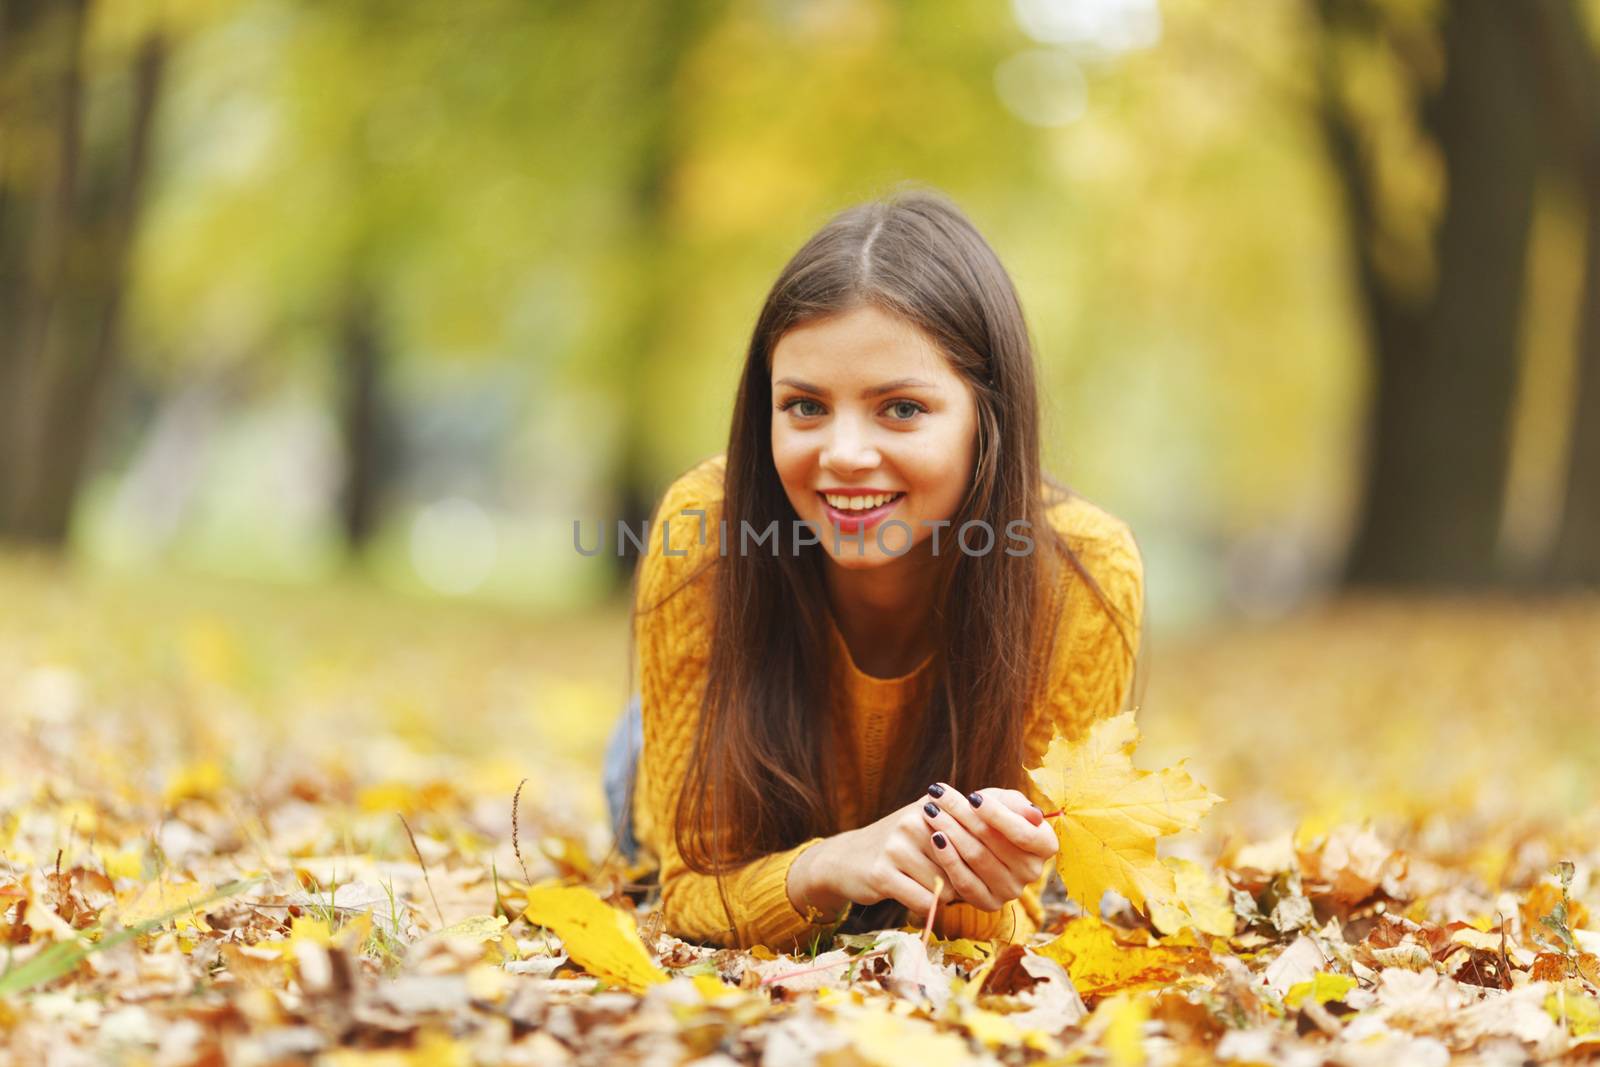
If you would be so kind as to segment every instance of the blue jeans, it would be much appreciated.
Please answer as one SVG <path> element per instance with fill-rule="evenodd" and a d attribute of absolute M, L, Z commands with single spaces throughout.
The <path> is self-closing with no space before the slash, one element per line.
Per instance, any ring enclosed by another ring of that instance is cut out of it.
<path fill-rule="evenodd" d="M 641 697 L 636 693 L 630 700 L 606 747 L 603 766 L 603 784 L 617 847 L 630 863 L 636 861 L 639 849 L 633 826 L 632 802 L 639 758 L 643 741 Z"/>

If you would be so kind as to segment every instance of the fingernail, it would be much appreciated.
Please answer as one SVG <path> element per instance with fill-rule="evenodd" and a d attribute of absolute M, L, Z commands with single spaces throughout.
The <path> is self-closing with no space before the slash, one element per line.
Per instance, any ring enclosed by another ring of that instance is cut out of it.
<path fill-rule="evenodd" d="M 943 834 L 938 832 L 937 832 L 932 835 L 932 840 L 936 848 L 944 849 L 947 843 Z"/>
<path fill-rule="evenodd" d="M 1043 817 L 1043 813 L 1041 809 L 1036 805 L 1029 804 L 1031 809 L 1035 812 L 1040 815 L 1041 819 Z"/>
<path fill-rule="evenodd" d="M 930 801 L 924 804 L 923 810 L 929 818 L 935 818 L 939 813 L 939 807 Z"/>
<path fill-rule="evenodd" d="M 936 798 L 941 797 L 945 789 L 940 785 L 936 783 L 929 786 L 927 790 L 928 794 Z"/>
<path fill-rule="evenodd" d="M 968 794 L 967 798 L 970 804 L 974 807 L 980 807 L 983 801 L 983 799 L 980 794 L 975 792 Z"/>

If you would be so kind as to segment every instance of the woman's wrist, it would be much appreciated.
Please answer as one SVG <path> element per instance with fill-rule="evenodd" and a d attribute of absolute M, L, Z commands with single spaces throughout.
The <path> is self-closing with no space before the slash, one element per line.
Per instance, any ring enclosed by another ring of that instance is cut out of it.
<path fill-rule="evenodd" d="M 797 912 L 806 916 L 809 921 L 826 924 L 841 921 L 852 902 L 837 890 L 828 876 L 830 868 L 830 845 L 837 839 L 837 835 L 802 851 L 791 864 L 786 879 L 786 889 L 791 903 Z"/>

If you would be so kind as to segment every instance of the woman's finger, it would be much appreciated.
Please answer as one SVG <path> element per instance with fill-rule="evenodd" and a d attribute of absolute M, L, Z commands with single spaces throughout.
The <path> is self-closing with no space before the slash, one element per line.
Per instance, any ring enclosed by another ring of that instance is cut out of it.
<path fill-rule="evenodd" d="M 940 894 L 940 903 L 951 903 L 957 898 L 957 892 L 922 842 L 923 835 L 919 828 L 904 831 L 891 841 L 885 850 L 885 856 L 895 868 L 918 883 L 931 894 L 935 886 L 944 883 Z"/>
<path fill-rule="evenodd" d="M 932 801 L 925 802 L 924 813 L 930 829 L 944 828 L 953 823 L 964 828 L 970 837 L 983 843 L 1001 864 L 1011 871 L 1018 871 L 1026 861 L 1026 854 L 984 820 L 970 802 L 970 798 L 945 783 L 936 783 L 927 790 Z M 926 803 L 932 804 L 949 818 L 942 822 L 936 813 L 931 814 L 926 810 Z"/>
<path fill-rule="evenodd" d="M 971 833 L 943 809 L 935 805 L 923 812 L 930 831 L 947 842 L 943 848 L 952 849 L 969 871 L 981 882 L 989 897 L 1001 903 L 1016 897 L 1025 881 L 1030 861 L 1008 844 L 1000 845 L 1003 855 Z M 975 900 L 969 891 L 962 889 L 963 899 Z"/>
<path fill-rule="evenodd" d="M 1000 801 L 1025 818 L 1030 824 L 1035 826 L 1042 825 L 1044 821 L 1044 812 L 1024 794 L 1019 791 L 1011 789 L 1003 789 L 994 791 Z"/>
<path fill-rule="evenodd" d="M 888 872 L 885 876 L 886 898 L 893 899 L 914 914 L 924 916 L 932 909 L 933 896 L 930 890 L 900 870 L 896 869 Z"/>
<path fill-rule="evenodd" d="M 1053 829 L 1047 825 L 1034 825 L 1005 802 L 998 794 L 1004 791 L 986 788 L 968 798 L 981 801 L 975 807 L 980 817 L 991 827 L 1020 850 L 1034 857 L 1047 857 L 1055 855 L 1058 849 L 1058 843 Z"/>
<path fill-rule="evenodd" d="M 937 830 L 929 835 L 930 855 L 942 870 L 948 883 L 953 886 L 959 899 L 987 911 L 997 910 L 1011 897 L 1005 895 L 1005 888 L 1011 881 L 1008 871 L 996 879 L 1001 884 L 997 886 L 974 871 L 950 838 L 956 833 L 966 836 L 964 830 L 953 828 L 948 831 Z"/>

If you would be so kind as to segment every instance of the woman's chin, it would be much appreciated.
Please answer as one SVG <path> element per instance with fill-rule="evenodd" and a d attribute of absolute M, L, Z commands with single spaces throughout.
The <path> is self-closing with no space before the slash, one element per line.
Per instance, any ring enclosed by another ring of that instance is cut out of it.
<path fill-rule="evenodd" d="M 839 551 L 835 552 L 831 548 L 825 550 L 832 563 L 846 569 L 871 569 L 892 563 L 897 557 L 880 552 L 876 547 L 870 545 L 863 551 L 858 551 L 853 543 L 846 541 L 840 547 Z"/>

